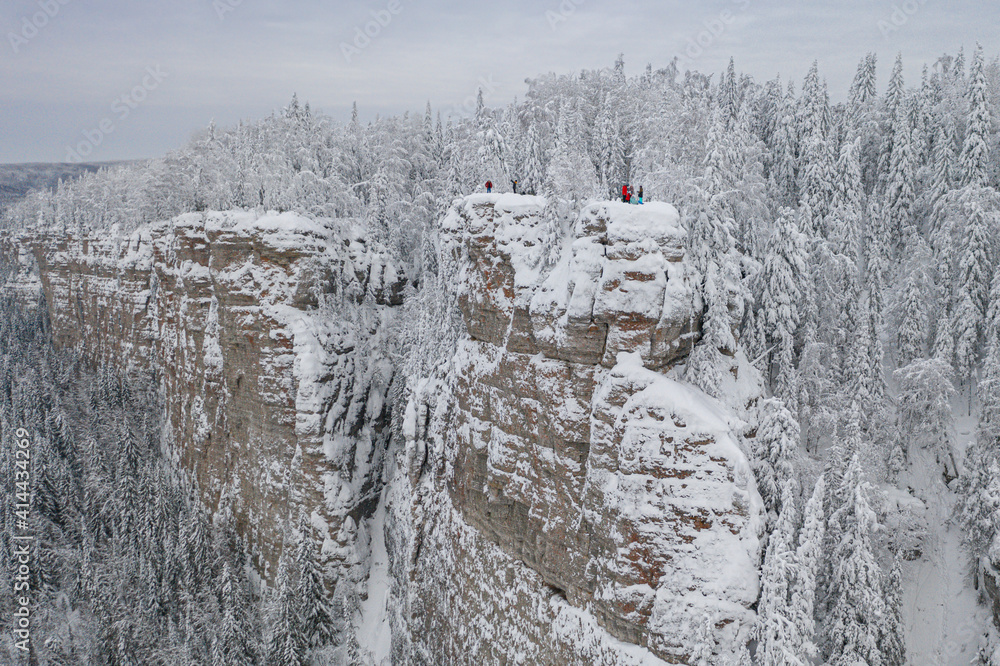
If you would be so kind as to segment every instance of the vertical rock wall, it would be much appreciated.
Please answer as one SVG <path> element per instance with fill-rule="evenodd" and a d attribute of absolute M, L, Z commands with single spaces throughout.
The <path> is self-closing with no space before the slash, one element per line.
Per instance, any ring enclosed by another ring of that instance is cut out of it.
<path fill-rule="evenodd" d="M 405 623 L 418 663 L 690 663 L 695 635 L 714 636 L 717 654 L 730 655 L 747 640 L 757 594 L 761 505 L 749 467 L 733 436 L 736 419 L 707 395 L 662 373 L 687 352 L 696 334 L 698 299 L 688 284 L 683 232 L 675 209 L 663 204 L 638 207 L 606 202 L 584 209 L 569 238 L 557 236 L 543 218 L 541 200 L 505 195 L 469 197 L 454 208 L 444 224 L 456 250 L 465 260 L 461 304 L 468 331 L 445 378 L 423 387 L 407 413 L 406 490 L 395 489 L 395 558 L 405 562 L 406 583 L 397 590 L 406 609 L 396 621 Z"/>
<path fill-rule="evenodd" d="M 312 221 L 290 214 L 262 216 L 250 213 L 186 215 L 124 235 L 113 231 L 81 236 L 55 232 L 29 232 L 0 241 L 21 273 L 6 286 L 27 301 L 34 287 L 44 294 L 56 347 L 78 349 L 94 361 L 127 371 L 154 370 L 162 381 L 167 415 L 169 450 L 195 479 L 206 504 L 213 509 L 226 502 L 257 555 L 258 570 L 267 576 L 280 551 L 282 539 L 302 507 L 309 513 L 323 544 L 323 556 L 335 578 L 358 562 L 355 545 L 359 521 L 372 513 L 378 496 L 387 438 L 386 394 L 394 373 L 377 344 L 387 311 L 401 300 L 402 279 L 384 256 L 348 226 Z M 337 304 L 333 307 L 319 308 L 321 299 Z"/>

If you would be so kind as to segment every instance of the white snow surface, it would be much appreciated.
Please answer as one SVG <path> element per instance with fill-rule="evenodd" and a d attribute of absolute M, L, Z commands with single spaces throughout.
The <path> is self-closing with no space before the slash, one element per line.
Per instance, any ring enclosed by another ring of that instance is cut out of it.
<path fill-rule="evenodd" d="M 958 496 L 945 483 L 940 465 L 931 450 L 910 451 L 911 465 L 900 477 L 900 487 L 907 487 L 923 510 L 911 503 L 908 508 L 926 521 L 920 558 L 904 564 L 903 614 L 909 663 L 932 666 L 967 666 L 975 659 L 985 627 L 990 623 L 989 610 L 979 603 L 971 574 L 973 569 L 967 549 L 962 544 L 962 532 L 953 515 Z M 955 408 L 959 439 L 954 453 L 957 460 L 963 460 L 965 447 L 975 432 L 974 420 L 966 417 L 961 408 Z M 908 495 L 901 490 L 890 494 L 890 500 L 896 495 Z"/>
<path fill-rule="evenodd" d="M 389 618 L 391 598 L 390 597 L 391 585 L 388 556 L 385 537 L 385 524 L 387 508 L 386 492 L 383 490 L 375 516 L 371 520 L 369 531 L 371 535 L 370 566 L 367 582 L 367 597 L 362 603 L 356 631 L 358 642 L 373 666 L 384 666 L 390 664 L 392 635 Z"/>

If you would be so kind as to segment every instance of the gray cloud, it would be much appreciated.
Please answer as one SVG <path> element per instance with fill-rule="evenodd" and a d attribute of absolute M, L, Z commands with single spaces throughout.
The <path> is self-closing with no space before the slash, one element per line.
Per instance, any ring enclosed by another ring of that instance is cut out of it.
<path fill-rule="evenodd" d="M 263 115 L 286 104 L 292 93 L 339 118 L 346 118 L 355 99 L 365 116 L 422 109 L 426 100 L 447 111 L 475 93 L 483 77 L 496 83 L 488 103 L 501 104 L 525 93 L 524 78 L 552 71 L 563 73 L 609 65 L 623 51 L 629 71 L 666 64 L 674 55 L 685 56 L 693 44 L 704 44 L 690 64 L 706 72 L 720 71 L 734 55 L 739 68 L 762 80 L 778 75 L 799 82 L 814 58 L 819 60 L 834 97 L 842 99 L 860 57 L 872 49 L 879 54 L 882 84 L 897 50 L 904 52 L 908 81 L 916 82 L 921 64 L 980 40 L 990 55 L 998 51 L 996 32 L 1000 8 L 989 2 L 925 0 L 851 0 L 820 6 L 788 0 L 713 0 L 695 3 L 582 0 L 546 0 L 480 4 L 447 0 L 400 0 L 393 15 L 388 0 L 349 2 L 250 0 L 178 0 L 156 4 L 110 0 L 7 0 L 0 9 L 0 162 L 63 160 L 67 148 L 113 112 L 114 102 L 141 85 L 146 67 L 159 65 L 170 76 L 148 94 L 96 149 L 90 159 L 117 159 L 156 156 L 178 145 L 213 118 L 222 125 Z M 348 61 L 341 48 L 367 27 L 378 34 Z M 29 39 L 22 36 L 23 23 L 43 11 L 42 6 L 59 8 Z"/>

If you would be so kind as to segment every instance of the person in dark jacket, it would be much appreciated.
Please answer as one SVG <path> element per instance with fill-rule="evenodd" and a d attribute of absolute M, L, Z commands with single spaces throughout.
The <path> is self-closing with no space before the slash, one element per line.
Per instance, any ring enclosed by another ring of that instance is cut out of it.
<path fill-rule="evenodd" d="M 487 193 L 491 193 L 493 185 L 491 181 L 489 179 L 485 184 L 486 189 Z"/>
<path fill-rule="evenodd" d="M 514 194 L 518 193 L 517 192 L 517 186 L 518 182 L 517 180 L 513 180 L 511 181 L 512 185 L 512 189 Z"/>

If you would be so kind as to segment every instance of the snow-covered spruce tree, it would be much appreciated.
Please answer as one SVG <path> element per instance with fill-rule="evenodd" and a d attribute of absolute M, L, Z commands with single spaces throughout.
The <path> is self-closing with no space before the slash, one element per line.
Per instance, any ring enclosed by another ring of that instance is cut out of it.
<path fill-rule="evenodd" d="M 800 173 L 800 191 L 803 203 L 807 204 L 814 217 L 814 229 L 802 229 L 806 234 L 829 237 L 827 217 L 829 213 L 834 194 L 836 177 L 835 163 L 831 156 L 831 148 L 822 134 L 817 132 L 806 136 L 803 140 L 802 169 Z"/>
<path fill-rule="evenodd" d="M 523 191 L 529 194 L 535 194 L 541 191 L 545 172 L 543 148 L 539 134 L 539 130 L 536 123 L 531 123 L 528 127 L 526 139 L 524 164 L 522 177 Z"/>
<path fill-rule="evenodd" d="M 796 577 L 791 586 L 790 608 L 792 621 L 796 627 L 794 635 L 798 641 L 794 651 L 803 658 L 813 658 L 817 656 L 815 613 L 818 576 L 823 567 L 825 554 L 824 547 L 826 520 L 824 509 L 824 499 L 826 492 L 825 477 L 821 475 L 817 480 L 812 495 L 806 505 L 795 557 L 796 561 Z"/>
<path fill-rule="evenodd" d="M 796 522 L 795 497 L 796 483 L 794 479 L 787 479 L 782 488 L 782 508 L 774 529 L 770 535 L 761 576 L 761 596 L 758 606 L 757 641 L 757 661 L 762 666 L 785 666 L 808 663 L 800 650 L 802 641 L 797 634 L 798 628 L 790 602 L 790 588 L 799 576 L 795 550 L 795 536 Z"/>
<path fill-rule="evenodd" d="M 958 192 L 957 211 L 965 220 L 958 271 L 955 319 L 956 343 L 956 369 L 961 380 L 971 388 L 973 371 L 978 364 L 981 337 L 989 303 L 990 282 L 993 275 L 994 237 L 998 224 L 995 193 L 988 189 L 968 187 Z"/>
<path fill-rule="evenodd" d="M 861 124 L 866 107 L 876 100 L 877 96 L 876 66 L 878 57 L 873 53 L 868 53 L 859 63 L 849 93 L 847 124 L 853 128 L 857 127 Z"/>
<path fill-rule="evenodd" d="M 859 159 L 860 147 L 860 139 L 844 143 L 837 164 L 836 185 L 832 200 L 829 226 L 831 238 L 835 251 L 850 258 L 856 265 L 859 260 L 862 232 L 861 228 L 864 208 L 863 178 Z"/>
<path fill-rule="evenodd" d="M 969 95 L 969 112 L 966 129 L 965 140 L 961 156 L 961 173 L 963 185 L 977 187 L 989 185 L 989 139 L 992 134 L 991 111 L 989 105 L 989 91 L 984 67 L 982 47 L 978 45 L 970 68 Z"/>
<path fill-rule="evenodd" d="M 714 651 L 715 647 L 714 628 L 711 616 L 706 612 L 704 612 L 698 623 L 692 646 L 692 650 L 689 657 L 690 663 L 694 666 L 714 666 L 715 660 Z"/>
<path fill-rule="evenodd" d="M 904 366 L 916 359 L 926 356 L 929 342 L 927 332 L 929 328 L 930 307 L 928 296 L 934 293 L 930 252 L 924 241 L 918 237 L 909 251 L 903 272 L 905 276 L 901 288 L 897 293 L 894 307 L 897 324 L 895 328 L 896 358 L 899 366 Z"/>
<path fill-rule="evenodd" d="M 987 328 L 986 354 L 979 392 L 982 399 L 975 441 L 966 450 L 966 468 L 960 483 L 960 513 L 969 546 L 976 557 L 983 557 L 995 550 L 1000 556 L 1000 549 L 993 546 L 1000 523 L 1000 297 L 1000 281 L 1000 268 L 995 275 L 991 292 L 991 305 Z"/>
<path fill-rule="evenodd" d="M 884 193 L 887 189 L 891 162 L 894 146 L 894 135 L 892 131 L 892 124 L 904 104 L 907 93 L 903 75 L 902 53 L 898 53 L 891 73 L 883 103 L 883 112 L 880 116 L 880 121 L 882 140 L 878 156 L 878 180 L 876 184 L 877 190 Z"/>
<path fill-rule="evenodd" d="M 335 637 L 335 624 L 328 593 L 325 587 L 317 560 L 319 554 L 312 536 L 313 529 L 303 508 L 298 523 L 298 544 L 295 556 L 299 577 L 295 595 L 298 603 L 297 613 L 299 618 L 303 642 L 307 650 L 315 649 L 332 643 Z"/>
<path fill-rule="evenodd" d="M 989 444 L 1000 445 L 1000 265 L 994 272 L 991 285 L 990 302 L 986 325 L 986 351 L 979 393 L 981 397 L 979 423 L 977 438 Z"/>
<path fill-rule="evenodd" d="M 892 126 L 892 153 L 889 160 L 889 170 L 885 198 L 886 223 L 889 231 L 882 236 L 895 255 L 899 254 L 906 229 L 912 225 L 912 210 L 915 198 L 914 186 L 915 172 L 915 158 L 912 140 L 913 130 L 910 124 L 910 104 L 904 102 L 897 110 Z"/>
<path fill-rule="evenodd" d="M 1000 532 L 1000 462 L 996 461 L 996 451 L 984 451 L 980 448 L 975 451 L 970 451 L 971 456 L 970 464 L 962 483 L 962 497 L 960 505 L 961 520 L 966 533 L 966 542 L 975 558 L 985 558 L 987 562 L 1000 555 L 1000 547 L 997 537 Z"/>
<path fill-rule="evenodd" d="M 766 508 L 776 517 L 782 510 L 782 492 L 787 481 L 793 477 L 795 460 L 800 434 L 799 425 L 792 414 L 779 398 L 768 398 L 759 404 L 759 424 L 754 442 L 754 459 L 752 463 L 760 492 Z"/>
<path fill-rule="evenodd" d="M 860 62 L 853 82 L 843 122 L 844 142 L 849 143 L 856 140 L 858 144 L 858 159 L 861 170 L 862 177 L 858 184 L 862 192 L 867 196 L 874 191 L 880 177 L 878 170 L 882 140 L 880 125 L 882 111 L 880 107 L 881 101 L 878 97 L 876 83 L 877 55 L 869 52 Z"/>
<path fill-rule="evenodd" d="M 884 666 L 904 666 L 907 662 L 906 648 L 904 640 L 904 624 L 902 614 L 902 582 L 901 557 L 897 554 L 894 559 L 893 564 L 885 581 L 886 622 L 881 633 L 881 648 L 883 659 Z"/>
<path fill-rule="evenodd" d="M 776 353 L 772 351 L 769 365 L 771 377 L 774 377 L 775 394 L 785 400 L 786 404 L 795 404 L 795 383 L 794 346 L 800 320 L 800 311 L 807 256 L 804 238 L 795 225 L 792 211 L 785 210 L 775 224 L 767 245 L 762 271 L 759 277 L 761 292 L 759 299 L 768 344 L 777 348 Z"/>
<path fill-rule="evenodd" d="M 834 563 L 830 588 L 832 602 L 825 626 L 825 652 L 830 666 L 855 666 L 859 664 L 884 664 L 883 632 L 891 612 L 883 595 L 884 575 L 875 557 L 872 540 L 878 527 L 877 518 L 870 505 L 871 488 L 864 480 L 859 456 L 855 455 L 848 467 L 841 484 L 840 493 L 844 501 L 831 518 L 831 522 L 837 525 L 838 538 L 832 559 Z"/>
<path fill-rule="evenodd" d="M 773 155 L 770 176 L 770 184 L 774 199 L 780 206 L 793 206 L 798 200 L 798 179 L 797 174 L 798 164 L 796 156 L 798 145 L 793 116 L 782 99 L 782 105 L 776 111 L 779 115 L 775 132 L 772 151 Z"/>
<path fill-rule="evenodd" d="M 253 602 L 233 573 L 232 565 L 227 561 L 223 563 L 221 578 L 220 603 L 222 614 L 222 620 L 213 634 L 213 663 L 219 666 L 241 666 L 258 662 L 258 650 L 257 639 L 251 632 L 247 617 Z"/>
<path fill-rule="evenodd" d="M 725 130 L 723 113 L 716 108 L 708 141 L 703 175 L 690 185 L 685 207 L 685 226 L 688 231 L 687 241 L 688 253 L 700 279 L 707 310 L 702 329 L 703 340 L 695 349 L 687 365 L 686 378 L 710 394 L 718 396 L 724 374 L 729 372 L 736 349 L 735 331 L 742 320 L 750 296 L 742 281 L 741 255 L 735 246 L 736 223 L 731 214 L 730 189 L 735 178 L 730 157 L 726 154 L 721 137 Z"/>
<path fill-rule="evenodd" d="M 297 599 L 295 579 L 298 572 L 294 571 L 294 563 L 288 553 L 283 553 L 280 558 L 273 596 L 271 602 L 272 607 L 269 633 L 265 655 L 265 664 L 279 666 L 306 666 L 306 647 L 299 612 L 299 600 Z"/>
<path fill-rule="evenodd" d="M 953 438 L 953 419 L 951 401 L 955 394 L 951 381 L 952 372 L 949 365 L 938 359 L 917 359 L 895 372 L 894 376 L 898 384 L 898 427 L 904 453 L 908 456 L 915 448 L 931 450 L 947 475 L 956 476 L 957 472 L 952 448 Z"/>
<path fill-rule="evenodd" d="M 844 397 L 844 404 L 854 403 L 872 408 L 880 398 L 879 380 L 882 370 L 881 365 L 875 367 L 872 362 L 873 354 L 876 346 L 873 337 L 869 299 L 859 291 L 855 290 L 855 294 L 850 300 L 848 317 L 850 330 L 847 355 L 845 363 L 842 389 Z M 863 418 L 862 427 L 867 431 L 870 423 L 869 418 Z"/>
<path fill-rule="evenodd" d="M 702 318 L 702 337 L 691 352 L 686 362 L 685 379 L 712 396 L 722 398 L 729 370 L 733 363 L 732 356 L 735 350 L 735 341 L 732 331 L 731 315 L 726 305 L 727 300 L 723 288 L 719 283 L 719 273 L 713 269 L 703 280 L 703 294 L 708 307 Z"/>
<path fill-rule="evenodd" d="M 814 326 L 809 325 L 804 336 L 798 370 L 798 390 L 799 422 L 802 433 L 802 441 L 807 451 L 817 452 L 821 441 L 835 431 L 836 420 L 834 383 L 831 378 L 836 369 L 831 369 L 830 346 L 816 339 L 817 333 Z"/>
<path fill-rule="evenodd" d="M 932 208 L 945 195 L 952 189 L 955 184 L 957 175 L 956 138 L 957 134 L 954 117 L 947 115 L 937 118 L 937 124 L 934 130 L 932 164 L 934 171 L 933 182 L 931 186 L 931 202 Z M 935 231 L 936 227 L 932 226 L 931 231 Z"/>

